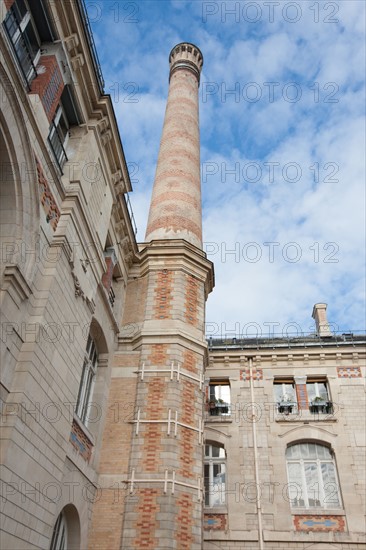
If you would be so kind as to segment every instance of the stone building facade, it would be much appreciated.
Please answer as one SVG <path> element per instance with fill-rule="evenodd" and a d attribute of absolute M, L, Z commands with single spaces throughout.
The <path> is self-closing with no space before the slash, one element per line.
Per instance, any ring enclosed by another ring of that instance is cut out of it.
<path fill-rule="evenodd" d="M 34 549 L 66 550 L 193 549 L 364 549 L 365 475 L 364 337 L 332 334 L 327 322 L 325 303 L 314 306 L 316 334 L 304 338 L 205 340 L 205 301 L 214 286 L 213 267 L 202 250 L 198 94 L 203 57 L 198 47 L 185 42 L 174 47 L 170 54 L 169 93 L 145 242 L 138 245 L 128 198 L 131 183 L 110 97 L 103 92 L 103 80 L 83 0 L 1 0 L 0 59 L 1 112 L 0 116 L 1 292 L 1 547 L 7 550 Z"/>

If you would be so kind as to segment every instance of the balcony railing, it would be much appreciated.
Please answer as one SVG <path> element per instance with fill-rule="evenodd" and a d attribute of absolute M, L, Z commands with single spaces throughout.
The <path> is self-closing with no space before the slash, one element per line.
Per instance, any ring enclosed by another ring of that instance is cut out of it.
<path fill-rule="evenodd" d="M 214 401 L 210 401 L 208 404 L 208 411 L 210 416 L 229 416 L 231 413 L 231 407 L 230 403 Z"/>
<path fill-rule="evenodd" d="M 310 401 L 309 408 L 310 412 L 314 414 L 332 414 L 333 412 L 333 404 L 331 401 L 321 400 L 315 400 L 311 402 Z"/>

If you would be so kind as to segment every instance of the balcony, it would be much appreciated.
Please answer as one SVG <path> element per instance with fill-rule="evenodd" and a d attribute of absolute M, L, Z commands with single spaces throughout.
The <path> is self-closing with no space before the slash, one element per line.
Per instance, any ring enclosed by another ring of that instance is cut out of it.
<path fill-rule="evenodd" d="M 278 413 L 287 415 L 292 414 L 298 414 L 298 406 L 297 402 L 293 401 L 281 401 L 276 403 Z"/>
<path fill-rule="evenodd" d="M 229 416 L 231 413 L 231 408 L 230 404 L 220 399 L 216 400 L 212 400 L 208 402 L 208 408 L 209 416 Z"/>
<path fill-rule="evenodd" d="M 333 412 L 333 403 L 324 399 L 320 399 L 315 398 L 314 400 L 309 403 L 309 409 L 312 414 L 332 414 Z"/>

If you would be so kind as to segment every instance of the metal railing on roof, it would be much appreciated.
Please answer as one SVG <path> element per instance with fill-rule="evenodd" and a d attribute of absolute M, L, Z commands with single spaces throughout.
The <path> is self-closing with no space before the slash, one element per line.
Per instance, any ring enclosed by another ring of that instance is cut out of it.
<path fill-rule="evenodd" d="M 366 334 L 362 331 L 343 332 L 334 332 L 331 336 L 321 337 L 316 334 L 304 334 L 295 333 L 284 336 L 281 334 L 275 334 L 263 337 L 249 336 L 228 337 L 221 338 L 207 337 L 208 346 L 210 350 L 214 349 L 235 350 L 239 349 L 282 348 L 308 347 L 315 346 L 326 347 L 324 346 L 354 345 L 366 344 Z"/>
<path fill-rule="evenodd" d="M 85 0 L 77 0 L 77 4 L 79 11 L 81 17 L 83 22 L 86 36 L 88 44 L 90 48 L 91 56 L 101 94 L 104 94 L 104 89 L 105 83 L 100 63 L 95 44 L 93 34 L 86 7 Z"/>

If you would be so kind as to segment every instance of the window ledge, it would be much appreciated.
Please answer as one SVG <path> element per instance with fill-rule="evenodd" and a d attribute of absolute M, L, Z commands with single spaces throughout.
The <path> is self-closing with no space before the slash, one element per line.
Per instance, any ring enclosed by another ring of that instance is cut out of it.
<path fill-rule="evenodd" d="M 294 517 L 294 515 L 304 515 L 323 516 L 327 515 L 338 516 L 345 516 L 345 510 L 341 508 L 306 508 L 300 507 L 295 509 L 291 507 L 291 513 Z"/>
<path fill-rule="evenodd" d="M 223 506 L 209 507 L 204 506 L 203 512 L 205 513 L 203 514 L 228 514 L 228 511 L 227 506 Z"/>
<path fill-rule="evenodd" d="M 204 419 L 205 423 L 232 423 L 233 421 L 232 417 L 231 415 L 223 416 L 217 415 L 219 416 L 211 415 L 207 415 Z"/>
<path fill-rule="evenodd" d="M 295 413 L 286 414 L 275 412 L 275 422 L 298 422 L 302 423 L 317 422 L 337 422 L 338 420 L 334 414 L 311 413 L 307 410 L 301 410 Z"/>

